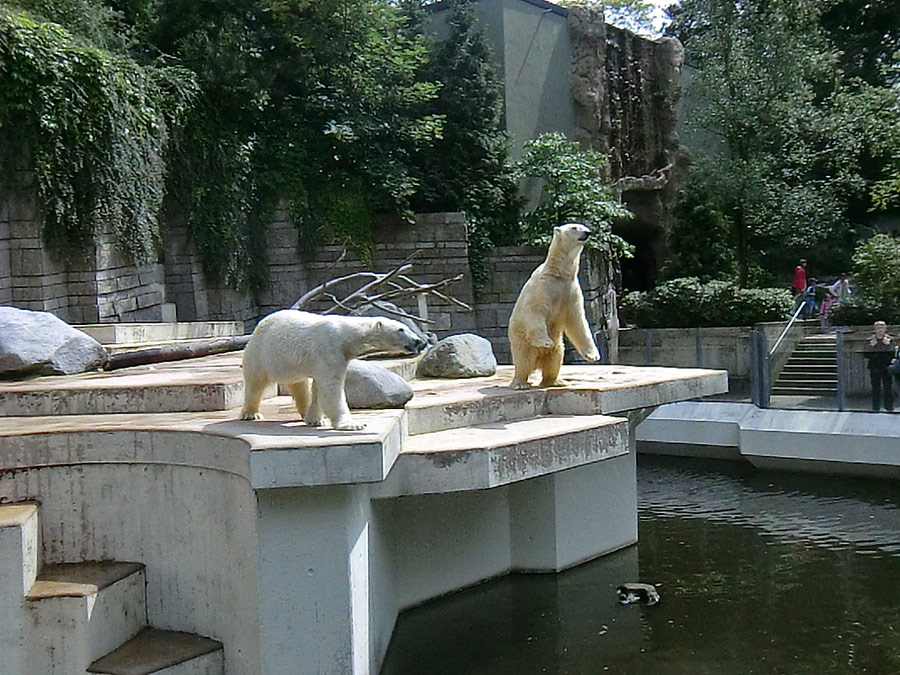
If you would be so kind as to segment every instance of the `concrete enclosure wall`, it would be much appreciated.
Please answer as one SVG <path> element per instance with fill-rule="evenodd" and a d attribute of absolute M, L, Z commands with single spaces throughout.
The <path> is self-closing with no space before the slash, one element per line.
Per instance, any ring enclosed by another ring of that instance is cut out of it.
<path fill-rule="evenodd" d="M 619 362 L 628 365 L 651 365 L 681 367 L 698 367 L 728 370 L 730 380 L 748 380 L 750 376 L 750 327 L 725 327 L 721 328 L 625 329 L 620 331 Z M 844 364 L 843 379 L 846 394 L 852 396 L 869 395 L 871 388 L 867 363 L 863 355 L 873 328 L 869 326 L 842 327 L 844 347 L 842 355 Z M 792 331 L 784 341 L 772 366 L 773 374 L 777 373 L 804 334 L 814 335 L 819 332 L 817 326 Z M 762 324 L 770 349 L 774 344 L 785 324 Z M 888 326 L 888 334 L 900 337 L 900 326 Z"/>

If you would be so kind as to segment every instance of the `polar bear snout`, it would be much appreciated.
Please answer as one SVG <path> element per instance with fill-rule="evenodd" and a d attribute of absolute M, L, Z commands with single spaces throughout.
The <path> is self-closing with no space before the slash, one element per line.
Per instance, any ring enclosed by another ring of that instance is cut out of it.
<path fill-rule="evenodd" d="M 427 347 L 427 342 L 417 336 L 413 335 L 412 338 L 413 338 L 404 348 L 411 354 L 418 354 L 422 351 Z"/>

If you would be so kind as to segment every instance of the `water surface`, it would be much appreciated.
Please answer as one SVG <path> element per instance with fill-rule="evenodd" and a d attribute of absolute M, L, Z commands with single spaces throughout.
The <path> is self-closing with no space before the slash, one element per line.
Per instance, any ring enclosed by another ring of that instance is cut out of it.
<path fill-rule="evenodd" d="M 759 472 L 732 463 L 640 457 L 638 472 L 640 544 L 558 575 L 512 575 L 401 614 L 381 675 L 524 675 L 540 672 L 563 675 L 747 675 L 900 674 L 900 488 L 894 483 Z M 664 600 L 657 606 L 620 606 L 615 603 L 615 587 L 623 581 L 655 582 Z"/>

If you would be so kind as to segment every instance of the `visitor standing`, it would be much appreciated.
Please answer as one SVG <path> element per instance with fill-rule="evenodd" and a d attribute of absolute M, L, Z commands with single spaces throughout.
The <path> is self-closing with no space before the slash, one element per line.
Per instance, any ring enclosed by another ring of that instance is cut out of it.
<path fill-rule="evenodd" d="M 795 296 L 795 311 L 805 297 L 806 291 L 808 286 L 806 273 L 807 261 L 802 258 L 794 269 L 792 283 L 791 287 Z"/>
<path fill-rule="evenodd" d="M 891 378 L 888 368 L 896 352 L 892 337 L 886 333 L 886 323 L 882 321 L 876 321 L 873 326 L 874 332 L 868 341 L 863 354 L 867 360 L 872 389 L 872 410 L 876 412 L 882 407 L 882 401 L 886 411 L 893 412 L 893 394 Z"/>

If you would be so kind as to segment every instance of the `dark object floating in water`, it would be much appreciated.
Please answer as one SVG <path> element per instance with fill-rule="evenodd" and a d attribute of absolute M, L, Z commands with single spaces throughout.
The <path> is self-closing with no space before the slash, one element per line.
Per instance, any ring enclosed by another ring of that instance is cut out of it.
<path fill-rule="evenodd" d="M 627 583 L 617 587 L 618 599 L 619 604 L 626 605 L 639 602 L 643 602 L 650 606 L 657 604 L 661 598 L 654 585 L 649 584 L 637 583 Z"/>

